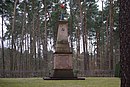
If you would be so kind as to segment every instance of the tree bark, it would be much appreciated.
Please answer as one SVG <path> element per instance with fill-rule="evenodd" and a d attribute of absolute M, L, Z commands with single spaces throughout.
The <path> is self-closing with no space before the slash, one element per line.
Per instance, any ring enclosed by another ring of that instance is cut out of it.
<path fill-rule="evenodd" d="M 98 31 L 96 31 L 96 35 L 97 43 L 97 69 L 100 69 L 100 30 Z"/>
<path fill-rule="evenodd" d="M 80 56 L 80 30 L 78 25 L 77 28 L 78 26 L 77 30 L 76 34 L 77 32 L 77 51 L 76 62 L 77 70 L 81 69 L 79 68 L 80 66 L 79 67 L 80 60 L 79 62 Z"/>
<path fill-rule="evenodd" d="M 20 61 L 19 65 L 20 63 L 19 70 L 20 72 L 24 70 L 23 68 L 24 64 L 23 65 L 24 61 L 23 57 L 23 53 L 24 47 L 23 49 L 24 45 L 23 47 L 24 41 L 23 43 L 24 37 L 25 26 L 26 20 L 26 3 L 24 3 L 24 11 L 23 15 L 22 28 L 22 32 L 20 38 L 21 39 L 20 42 L 20 58 L 19 63 Z M 23 76 L 22 75 L 22 77 L 23 77 Z"/>
<path fill-rule="evenodd" d="M 121 61 L 120 59 L 121 65 L 121 87 L 130 87 L 130 1 L 128 0 L 120 0 L 120 6 L 119 21 L 120 37 L 120 55 Z"/>
<path fill-rule="evenodd" d="M 70 0 L 70 36 L 71 46 L 71 50 L 73 54 L 73 30 L 72 32 L 73 28 L 73 20 L 72 7 L 72 0 Z"/>
<path fill-rule="evenodd" d="M 113 69 L 113 0 L 110 0 L 110 13 L 109 11 L 110 15 L 110 53 L 109 57 L 110 61 L 109 64 L 110 62 L 110 67 L 109 67 L 112 71 Z"/>
<path fill-rule="evenodd" d="M 1 39 L 2 47 L 2 65 L 3 69 L 2 67 L 3 71 L 3 77 L 5 77 L 5 63 L 4 50 L 4 42 L 3 38 L 4 40 L 3 36 L 4 32 L 3 28 L 4 24 L 4 12 L 2 7 L 2 41 Z M 3 1 L 2 4 L 3 6 Z"/>
<path fill-rule="evenodd" d="M 45 71 L 45 75 L 47 75 L 48 71 L 48 62 L 47 49 L 47 3 L 46 2 L 48 1 L 44 0 L 43 1 L 45 8 L 44 7 L 45 13 L 45 15 L 44 13 L 45 17 L 45 18 L 44 22 L 45 20 L 44 29 L 45 29 L 44 32 L 44 57 Z"/>
<path fill-rule="evenodd" d="M 106 51 L 105 56 L 106 54 L 105 59 L 105 69 L 109 69 L 109 35 L 108 22 L 108 17 L 107 15 L 106 26 L 106 39 L 107 37 L 106 44 Z"/>
<path fill-rule="evenodd" d="M 86 16 L 87 16 L 87 13 L 86 10 L 84 11 L 84 38 L 85 40 L 84 40 L 85 48 L 84 49 L 85 49 L 85 55 L 84 55 L 85 57 L 84 57 L 84 70 L 86 71 L 86 70 L 89 70 L 89 56 L 88 56 L 88 48 L 87 48 L 88 47 L 88 29 L 87 29 L 87 17 Z M 86 3 L 86 2 L 85 2 Z M 85 9 L 86 9 L 86 8 Z M 86 72 L 85 73 L 86 73 Z"/>
<path fill-rule="evenodd" d="M 16 52 L 16 48 L 15 48 L 15 39 L 14 39 L 14 34 L 16 33 L 14 31 L 15 31 L 16 8 L 18 0 L 15 0 L 15 3 L 14 3 L 14 8 L 13 8 L 12 32 L 11 32 L 11 35 L 12 35 L 12 41 L 11 41 L 11 45 L 13 45 L 11 47 L 12 50 L 11 50 L 11 57 L 10 57 L 10 69 L 12 71 L 14 70 L 14 62 L 15 62 L 15 52 Z M 11 73 L 11 74 L 13 74 Z M 13 75 L 12 76 L 13 76 Z"/>

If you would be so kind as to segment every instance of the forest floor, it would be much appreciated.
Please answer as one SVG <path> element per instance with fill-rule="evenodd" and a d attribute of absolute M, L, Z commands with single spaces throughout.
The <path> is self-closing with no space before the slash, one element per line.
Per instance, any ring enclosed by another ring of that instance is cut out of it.
<path fill-rule="evenodd" d="M 87 80 L 44 80 L 41 78 L 0 78 L 0 87 L 120 87 L 120 80 L 119 78 L 101 77 L 89 77 L 87 78 L 85 79 Z"/>

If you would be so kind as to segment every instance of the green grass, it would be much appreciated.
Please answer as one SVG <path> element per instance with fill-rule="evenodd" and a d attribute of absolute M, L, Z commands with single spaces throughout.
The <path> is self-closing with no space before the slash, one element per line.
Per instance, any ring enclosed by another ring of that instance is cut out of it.
<path fill-rule="evenodd" d="M 0 87 L 120 87 L 120 79 L 118 78 L 109 78 L 103 77 L 105 78 L 101 77 L 99 78 L 95 77 L 97 78 L 91 77 L 93 78 L 86 78 L 86 80 L 44 80 L 41 78 L 0 78 Z"/>

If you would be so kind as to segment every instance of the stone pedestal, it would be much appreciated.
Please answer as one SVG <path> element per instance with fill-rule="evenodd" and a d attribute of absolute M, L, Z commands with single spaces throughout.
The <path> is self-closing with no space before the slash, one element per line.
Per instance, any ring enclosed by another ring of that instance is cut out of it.
<path fill-rule="evenodd" d="M 72 64 L 72 54 L 54 54 L 54 69 L 73 69 Z"/>
<path fill-rule="evenodd" d="M 54 72 L 53 77 L 58 78 L 70 78 L 74 77 L 73 72 L 72 59 L 72 54 L 54 54 Z"/>

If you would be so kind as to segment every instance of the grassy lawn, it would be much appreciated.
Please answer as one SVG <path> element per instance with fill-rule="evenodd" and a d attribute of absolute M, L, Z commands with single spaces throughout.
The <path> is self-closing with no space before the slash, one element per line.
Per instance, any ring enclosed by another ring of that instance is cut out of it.
<path fill-rule="evenodd" d="M 120 79 L 118 78 L 108 78 L 104 77 L 106 78 L 101 77 L 99 78 L 95 77 L 97 78 L 91 77 L 93 78 L 86 78 L 86 80 L 44 80 L 41 78 L 0 78 L 0 87 L 120 87 Z"/>

